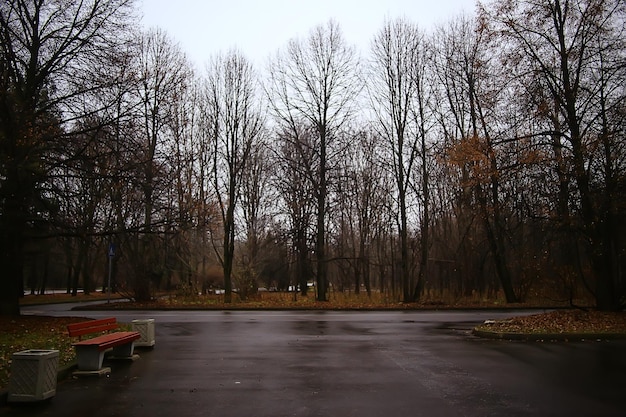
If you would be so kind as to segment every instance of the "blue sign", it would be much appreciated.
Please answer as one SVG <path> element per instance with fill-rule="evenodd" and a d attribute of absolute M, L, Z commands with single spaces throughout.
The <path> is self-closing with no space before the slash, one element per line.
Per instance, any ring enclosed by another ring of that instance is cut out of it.
<path fill-rule="evenodd" d="M 111 258 L 115 256 L 115 245 L 114 243 L 110 243 L 109 245 L 108 256 Z"/>

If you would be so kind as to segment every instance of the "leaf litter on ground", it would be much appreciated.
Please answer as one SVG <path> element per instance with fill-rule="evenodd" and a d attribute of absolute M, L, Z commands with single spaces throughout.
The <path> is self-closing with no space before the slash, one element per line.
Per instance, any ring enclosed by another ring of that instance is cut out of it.
<path fill-rule="evenodd" d="M 570 309 L 566 310 L 557 310 L 545 313 L 514 317 L 509 319 L 494 321 L 488 321 L 478 326 L 476 329 L 505 333 L 540 334 L 588 334 L 592 335 L 613 334 L 626 334 L 626 312 L 603 312 L 591 310 Z"/>

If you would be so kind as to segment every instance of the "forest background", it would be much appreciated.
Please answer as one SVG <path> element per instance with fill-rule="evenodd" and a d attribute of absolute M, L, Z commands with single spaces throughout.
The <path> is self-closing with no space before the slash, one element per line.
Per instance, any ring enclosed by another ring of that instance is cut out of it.
<path fill-rule="evenodd" d="M 261 287 L 272 291 L 295 289 L 324 303 L 335 293 L 375 294 L 404 303 L 470 297 L 517 302 L 538 299 L 573 303 L 588 299 L 601 310 L 621 310 L 626 302 L 626 199 L 625 4 L 618 0 L 499 0 L 477 4 L 476 16 L 459 16 L 427 33 L 407 18 L 387 19 L 372 36 L 371 49 L 362 55 L 344 40 L 339 23 L 332 20 L 312 28 L 307 37 L 292 39 L 271 57 L 266 68 L 257 68 L 236 49 L 214 54 L 202 72 L 194 68 L 177 42 L 161 29 L 141 29 L 134 1 L 9 0 L 0 4 L 0 315 L 19 314 L 19 299 L 25 292 L 42 293 L 49 288 L 64 288 L 73 295 L 108 287 L 137 301 L 148 301 L 163 290 L 186 296 L 219 292 L 226 303 L 255 295 Z"/>

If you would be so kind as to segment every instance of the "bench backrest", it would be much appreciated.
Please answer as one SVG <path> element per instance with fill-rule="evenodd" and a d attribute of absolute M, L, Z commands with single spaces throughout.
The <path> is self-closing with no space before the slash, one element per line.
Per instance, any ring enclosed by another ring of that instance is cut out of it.
<path fill-rule="evenodd" d="M 95 333 L 101 333 L 103 332 L 117 329 L 119 327 L 115 317 L 111 317 L 109 318 L 100 319 L 96 320 L 92 320 L 84 322 L 75 323 L 67 325 L 68 333 L 70 337 L 79 337 L 79 341 L 83 335 Z"/>

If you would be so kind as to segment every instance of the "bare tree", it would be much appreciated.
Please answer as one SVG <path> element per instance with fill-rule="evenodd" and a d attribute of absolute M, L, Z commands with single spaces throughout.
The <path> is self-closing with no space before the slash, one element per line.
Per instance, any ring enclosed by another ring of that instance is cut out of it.
<path fill-rule="evenodd" d="M 417 26 L 404 19 L 386 22 L 374 39 L 372 46 L 372 72 L 370 90 L 374 112 L 380 136 L 388 139 L 390 163 L 394 176 L 399 215 L 400 263 L 404 303 L 414 301 L 409 250 L 409 200 L 412 186 L 411 179 L 416 168 L 421 142 L 424 138 L 425 131 L 423 123 L 424 109 L 424 64 L 425 43 L 424 36 Z"/>
<path fill-rule="evenodd" d="M 462 235 L 471 236 L 468 232 L 476 226 L 481 226 L 486 239 L 495 274 L 509 303 L 518 299 L 513 287 L 506 243 L 506 203 L 502 201 L 502 191 L 505 174 L 501 169 L 503 153 L 500 148 L 512 138 L 505 136 L 511 125 L 504 120 L 503 106 L 498 105 L 499 100 L 504 103 L 503 93 L 506 89 L 491 57 L 485 27 L 478 22 L 461 16 L 439 31 L 437 39 L 436 73 L 441 83 L 447 116 L 440 115 L 441 128 L 448 143 L 448 162 L 459 170 L 459 188 L 458 217 Z M 484 287 L 484 277 L 479 277 L 478 288 Z"/>
<path fill-rule="evenodd" d="M 463 69 L 467 62 L 462 56 L 471 50 L 470 45 L 473 24 L 467 17 L 460 17 L 437 29 L 433 37 L 434 53 L 432 61 L 436 80 L 436 102 L 440 103 L 435 112 L 442 141 L 439 152 L 443 153 L 465 138 L 472 136 L 472 126 L 470 118 L 471 109 L 467 84 L 464 80 L 468 71 Z M 446 233 L 440 239 L 440 247 L 446 248 L 444 253 L 449 252 L 452 261 L 461 265 L 463 273 L 454 277 L 460 287 L 468 294 L 475 290 L 482 292 L 485 286 L 482 274 L 473 267 L 475 259 L 482 258 L 473 236 L 475 228 L 476 214 L 473 208 L 470 165 L 463 163 L 454 165 L 442 163 L 440 166 L 441 174 L 437 180 L 440 191 L 440 205 L 443 209 L 439 215 L 439 233 Z"/>
<path fill-rule="evenodd" d="M 280 129 L 292 135 L 297 145 L 302 125 L 309 126 L 315 133 L 314 150 L 319 164 L 306 173 L 316 197 L 316 228 L 315 253 L 317 264 L 317 300 L 328 301 L 328 291 L 326 241 L 326 219 L 328 201 L 329 161 L 337 134 L 351 114 L 355 98 L 361 89 L 354 70 L 357 66 L 355 50 L 345 44 L 339 25 L 331 20 L 327 25 L 314 28 L 306 40 L 293 39 L 289 43 L 286 50 L 276 56 L 270 68 L 269 102 Z"/>
<path fill-rule="evenodd" d="M 139 222 L 135 222 L 141 210 L 141 199 L 136 187 L 137 169 L 137 154 L 135 138 L 141 137 L 141 104 L 137 98 L 140 81 L 140 73 L 137 69 L 140 48 L 139 36 L 135 36 L 123 46 L 117 49 L 112 56 L 112 65 L 107 74 L 114 80 L 105 91 L 98 92 L 91 100 L 103 103 L 102 108 L 103 118 L 111 121 L 101 134 L 107 135 L 104 141 L 106 148 L 104 152 L 107 164 L 104 175 L 107 195 L 106 213 L 102 217 L 102 232 L 107 236 L 108 244 L 115 248 L 115 254 L 107 265 L 111 270 L 109 274 L 111 283 L 108 289 L 108 279 L 104 288 L 117 293 L 121 278 L 119 274 L 121 261 L 128 246 L 130 233 L 137 230 Z"/>
<path fill-rule="evenodd" d="M 266 237 L 269 232 L 268 228 L 272 211 L 275 195 L 270 186 L 272 169 L 271 165 L 270 150 L 267 143 L 267 132 L 259 132 L 259 139 L 251 151 L 250 159 L 243 173 L 242 184 L 241 208 L 245 229 L 246 239 L 242 262 L 243 271 L 240 283 L 241 295 L 245 296 L 258 292 L 258 284 L 257 279 L 262 267 L 261 251 L 263 245 L 266 241 Z"/>
<path fill-rule="evenodd" d="M 314 241 L 312 235 L 315 206 L 315 194 L 308 176 L 318 162 L 316 158 L 313 143 L 315 134 L 304 126 L 293 126 L 291 130 L 277 132 L 274 152 L 279 163 L 274 166 L 274 184 L 283 206 L 278 215 L 279 218 L 285 218 L 287 238 L 291 242 L 292 254 L 295 258 L 293 262 L 295 266 L 294 270 L 296 277 L 290 281 L 298 285 L 300 291 L 303 296 L 308 295 L 308 282 L 312 277 L 312 272 L 310 256 L 313 250 L 311 242 Z"/>
<path fill-rule="evenodd" d="M 358 295 L 363 284 L 368 295 L 372 293 L 371 267 L 373 263 L 373 246 L 375 232 L 383 212 L 387 210 L 384 206 L 386 189 L 385 184 L 384 162 L 380 160 L 381 148 L 385 146 L 385 142 L 373 132 L 364 129 L 356 132 L 352 137 L 353 146 L 346 149 L 346 156 L 343 161 L 344 171 L 340 183 L 336 185 L 337 193 L 337 205 L 346 212 L 344 216 L 349 222 L 350 241 L 352 253 L 350 254 L 353 265 L 354 291 Z"/>
<path fill-rule="evenodd" d="M 180 97 L 172 102 L 172 111 L 167 120 L 168 131 L 172 134 L 166 144 L 166 160 L 171 174 L 167 186 L 172 197 L 165 202 L 167 215 L 165 235 L 165 269 L 167 273 L 167 287 L 171 288 L 174 283 L 174 279 L 178 277 L 178 284 L 191 294 L 197 294 L 199 290 L 199 280 L 202 270 L 200 261 L 205 255 L 206 245 L 196 244 L 196 238 L 204 227 L 207 217 L 203 209 L 206 202 L 203 195 L 206 178 L 201 177 L 202 165 L 208 158 L 205 138 L 203 137 L 201 116 L 200 112 L 203 104 L 203 97 L 200 80 L 191 73 L 179 90 Z"/>
<path fill-rule="evenodd" d="M 236 209 L 241 197 L 241 188 L 244 174 L 252 156 L 263 127 L 263 121 L 255 94 L 257 86 L 254 72 L 251 63 L 237 51 L 233 50 L 225 55 L 215 57 L 209 65 L 206 83 L 206 97 L 207 135 L 213 143 L 213 148 L 211 172 L 215 194 L 220 209 L 222 224 L 222 246 L 216 246 L 216 252 L 224 271 L 225 302 L 230 303 L 232 299 L 232 279 L 236 232 Z"/>
<path fill-rule="evenodd" d="M 133 283 L 134 297 L 139 300 L 145 300 L 151 297 L 150 280 L 160 279 L 163 273 L 163 257 L 157 253 L 161 245 L 157 238 L 158 234 L 164 231 L 162 225 L 166 219 L 164 206 L 167 206 L 169 183 L 168 178 L 171 167 L 169 163 L 166 144 L 168 139 L 172 137 L 171 123 L 190 77 L 190 67 L 180 47 L 161 29 L 147 31 L 141 38 L 138 66 L 140 80 L 137 97 L 141 107 L 141 134 L 136 137 L 135 152 L 139 160 L 137 165 L 138 185 L 142 194 L 142 202 L 144 207 L 143 220 L 132 250 L 137 260 L 137 269 Z"/>

